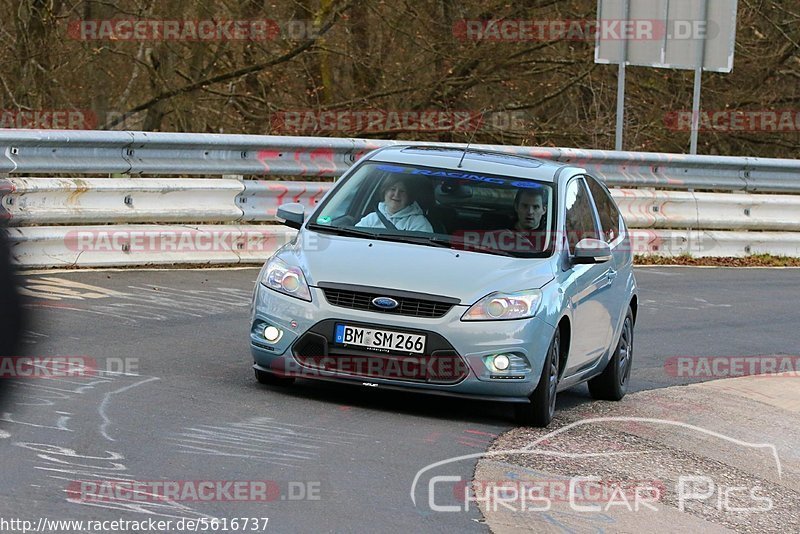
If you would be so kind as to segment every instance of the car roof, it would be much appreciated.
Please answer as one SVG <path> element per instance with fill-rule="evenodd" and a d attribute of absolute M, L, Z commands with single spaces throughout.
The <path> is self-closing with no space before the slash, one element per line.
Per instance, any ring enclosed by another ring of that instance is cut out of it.
<path fill-rule="evenodd" d="M 370 156 L 370 160 L 388 163 L 397 163 L 444 169 L 463 172 L 473 172 L 550 182 L 554 182 L 562 170 L 569 168 L 576 173 L 585 171 L 565 164 L 526 156 L 474 148 L 468 148 L 465 156 L 463 149 L 445 146 L 427 145 L 393 145 L 378 150 Z M 463 163 L 458 167 L 463 155 Z"/>

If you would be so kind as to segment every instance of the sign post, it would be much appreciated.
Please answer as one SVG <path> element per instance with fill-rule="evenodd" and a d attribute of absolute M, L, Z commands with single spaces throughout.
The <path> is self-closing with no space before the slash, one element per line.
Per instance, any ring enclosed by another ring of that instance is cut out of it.
<path fill-rule="evenodd" d="M 705 63 L 705 39 L 702 41 L 698 41 L 698 61 L 696 62 L 694 84 L 692 118 L 690 149 L 690 155 L 696 155 L 698 142 L 700 112 L 701 96 L 702 76 L 703 66 Z M 708 18 L 708 0 L 702 0 L 703 4 L 704 19 L 707 31 Z"/>
<path fill-rule="evenodd" d="M 595 63 L 619 64 L 617 103 L 616 150 L 622 150 L 624 123 L 625 68 L 628 65 L 695 70 L 690 151 L 696 155 L 699 127 L 702 71 L 731 73 L 733 65 L 738 0 L 598 0 L 598 30 L 596 40 Z M 621 26 L 626 29 L 615 34 L 604 29 Z"/>
<path fill-rule="evenodd" d="M 615 151 L 622 151 L 623 147 L 624 123 L 624 112 L 625 98 L 626 76 L 627 44 L 627 39 L 623 47 L 621 61 L 619 62 L 618 73 L 617 102 L 616 135 L 615 133 Z M 624 13 L 627 20 L 629 13 L 630 7 L 629 0 L 623 0 L 624 4 Z"/>

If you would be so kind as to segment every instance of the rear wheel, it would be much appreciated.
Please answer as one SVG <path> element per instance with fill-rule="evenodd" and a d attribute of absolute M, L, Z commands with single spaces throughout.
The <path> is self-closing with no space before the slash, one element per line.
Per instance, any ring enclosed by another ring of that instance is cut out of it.
<path fill-rule="evenodd" d="M 634 329 L 633 312 L 628 308 L 619 341 L 615 351 L 602 374 L 592 379 L 588 383 L 590 393 L 593 398 L 600 400 L 610 400 L 617 401 L 622 399 L 627 391 L 631 370 L 633 358 L 634 339 L 633 334 Z"/>
<path fill-rule="evenodd" d="M 287 387 L 292 385 L 295 381 L 295 377 L 281 377 L 271 373 L 257 369 L 254 369 L 255 376 L 257 381 L 262 384 Z"/>
<path fill-rule="evenodd" d="M 515 414 L 518 423 L 526 426 L 547 427 L 554 417 L 559 374 L 560 352 L 560 333 L 557 329 L 548 350 L 541 376 L 536 388 L 530 398 L 530 404 L 523 404 L 515 405 Z"/>

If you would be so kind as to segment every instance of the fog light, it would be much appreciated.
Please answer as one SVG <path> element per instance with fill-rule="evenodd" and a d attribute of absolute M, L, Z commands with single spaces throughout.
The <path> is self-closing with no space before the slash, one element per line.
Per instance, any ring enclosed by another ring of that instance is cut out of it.
<path fill-rule="evenodd" d="M 508 357 L 504 353 L 499 355 L 495 356 L 493 360 L 493 364 L 496 369 L 500 371 L 504 371 L 508 369 L 510 365 L 510 361 Z"/>
<path fill-rule="evenodd" d="M 282 335 L 282 331 L 277 328 L 273 326 L 267 326 L 264 330 L 263 334 L 265 339 L 270 342 L 273 343 L 279 340 Z"/>

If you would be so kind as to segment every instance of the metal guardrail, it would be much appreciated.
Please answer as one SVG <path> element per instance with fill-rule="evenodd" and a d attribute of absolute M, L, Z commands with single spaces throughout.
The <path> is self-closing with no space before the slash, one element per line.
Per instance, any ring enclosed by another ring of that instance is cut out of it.
<path fill-rule="evenodd" d="M 111 131 L 0 130 L 0 173 L 85 173 L 239 175 L 308 176 L 332 177 L 340 174 L 365 153 L 378 147 L 409 142 L 362 139 Z M 796 160 L 609 151 L 560 148 L 475 145 L 475 147 L 548 159 L 586 168 L 605 180 L 610 186 L 765 192 L 800 193 L 800 161 Z"/>
<path fill-rule="evenodd" d="M 310 208 L 316 205 L 331 188 L 332 182 L 300 182 L 278 181 L 245 180 L 243 192 L 236 197 L 236 204 L 242 211 L 242 220 L 252 222 L 274 221 L 277 209 L 280 204 L 291 202 L 295 202 L 303 204 Z"/>
<path fill-rule="evenodd" d="M 343 173 L 358 157 L 378 146 L 371 141 L 327 138 L 167 133 L 152 132 L 100 131 L 0 130 L 0 173 L 52 173 L 183 174 L 222 175 L 226 174 L 287 176 L 296 175 L 334 176 Z"/>
<path fill-rule="evenodd" d="M 297 201 L 311 208 L 316 205 L 331 188 L 332 182 L 298 182 L 226 179 L 102 178 L 9 178 L 10 187 L 2 196 L 2 204 L 13 226 L 53 224 L 212 222 L 274 222 L 278 204 Z M 788 195 L 736 193 L 706 193 L 645 189 L 611 189 L 629 226 L 638 228 L 800 231 L 800 196 Z"/>
<path fill-rule="evenodd" d="M 685 229 L 702 230 L 755 230 L 800 232 L 800 195 L 753 194 L 747 193 L 704 193 L 642 189 L 611 189 L 612 193 L 628 225 L 634 228 Z"/>
<path fill-rule="evenodd" d="M 778 256 L 800 257 L 800 233 L 778 232 L 713 231 L 631 229 L 632 248 L 635 254 L 667 256 L 671 257 L 685 255 L 696 257 L 741 257 L 753 254 L 770 254 Z"/>
<path fill-rule="evenodd" d="M 245 225 L 190 225 L 174 226 L 152 225 L 104 225 L 79 227 L 61 226 L 14 228 L 9 229 L 10 240 L 16 244 L 14 254 L 17 261 L 24 267 L 56 267 L 77 266 L 92 267 L 185 264 L 260 264 L 278 248 L 293 238 L 296 232 L 283 226 Z"/>
<path fill-rule="evenodd" d="M 105 178 L 9 178 L 10 186 L 3 195 L 1 203 L 13 226 L 56 224 L 84 224 L 158 222 L 219 222 L 238 221 L 242 219 L 242 210 L 236 206 L 236 199 L 246 188 L 241 181 L 228 179 L 132 178 L 121 179 Z"/>
<path fill-rule="evenodd" d="M 298 201 L 312 208 L 331 187 L 331 181 L 303 182 L 230 178 L 231 174 L 252 175 L 337 177 L 369 150 L 395 142 L 349 139 L 168 133 L 0 130 L 0 172 L 8 175 L 0 180 L 0 218 L 9 219 L 17 260 L 24 266 L 108 266 L 185 263 L 260 263 L 294 234 L 283 226 L 250 223 L 274 222 L 278 204 Z M 800 161 L 519 147 L 477 146 L 483 148 L 550 159 L 586 168 L 617 188 L 611 189 L 632 232 L 634 252 L 642 254 L 712 256 L 741 256 L 757 252 L 800 256 L 800 197 L 788 194 L 752 194 L 752 190 L 800 194 Z M 52 174 L 123 174 L 121 178 L 39 178 L 21 176 L 41 172 Z M 130 175 L 191 174 L 227 178 L 143 178 Z"/>

